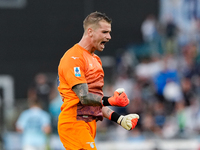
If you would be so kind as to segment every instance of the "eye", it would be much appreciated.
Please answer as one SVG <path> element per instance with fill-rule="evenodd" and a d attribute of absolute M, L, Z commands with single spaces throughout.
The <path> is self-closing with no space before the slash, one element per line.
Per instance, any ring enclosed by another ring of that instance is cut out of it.
<path fill-rule="evenodd" d="M 104 31 L 101 33 L 108 33 L 108 31 Z"/>

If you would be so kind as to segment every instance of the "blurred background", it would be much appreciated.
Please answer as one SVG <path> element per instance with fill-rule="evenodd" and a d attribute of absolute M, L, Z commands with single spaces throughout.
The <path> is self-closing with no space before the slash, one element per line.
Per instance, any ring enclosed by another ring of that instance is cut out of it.
<path fill-rule="evenodd" d="M 51 132 L 46 132 L 46 149 L 59 150 L 65 149 L 61 145 L 57 132 L 57 120 L 62 102 L 56 87 L 57 69 L 60 59 L 67 49 L 78 43 L 82 36 L 83 32 L 82 22 L 87 15 L 94 11 L 99 11 L 105 13 L 113 20 L 111 33 L 112 39 L 106 46 L 103 52 L 96 52 L 102 60 L 103 66 L 105 73 L 105 82 L 104 91 L 105 95 L 112 95 L 114 90 L 119 87 L 124 87 L 131 103 L 126 108 L 111 108 L 121 114 L 134 113 L 138 113 L 140 117 L 138 124 L 134 130 L 130 131 L 126 131 L 121 127 L 114 123 L 105 119 L 97 124 L 98 126 L 96 140 L 96 145 L 99 150 L 152 150 L 200 150 L 200 79 L 200 51 L 199 47 L 200 39 L 200 0 L 129 0 L 123 1 L 119 0 L 111 1 L 103 0 L 99 1 L 91 0 L 76 0 L 70 1 L 62 0 L 58 1 L 50 0 L 0 0 L 0 119 L 0 149 L 5 150 L 18 150 L 22 149 L 22 141 L 21 134 L 16 128 L 18 120 L 23 112 L 31 107 L 31 100 L 37 98 L 41 100 L 41 105 L 44 111 L 48 113 L 50 120 Z"/>

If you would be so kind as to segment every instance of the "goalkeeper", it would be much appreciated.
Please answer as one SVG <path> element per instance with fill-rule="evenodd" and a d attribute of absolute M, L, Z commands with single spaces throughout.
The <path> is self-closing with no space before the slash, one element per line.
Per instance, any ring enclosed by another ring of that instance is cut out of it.
<path fill-rule="evenodd" d="M 96 150 L 95 141 L 94 141 L 96 133 L 96 121 L 103 120 L 103 116 L 104 117 L 113 121 L 117 123 L 127 130 L 132 130 L 136 125 L 139 118 L 138 114 L 131 114 L 124 116 L 118 114 L 106 106 L 111 106 L 124 107 L 129 104 L 129 100 L 125 92 L 122 88 L 116 90 L 113 95 L 108 97 L 104 95 L 102 90 L 104 83 L 104 72 L 102 67 L 102 63 L 99 57 L 95 53 L 94 55 L 95 50 L 99 51 L 103 51 L 105 45 L 111 38 L 110 34 L 111 30 L 111 19 L 104 14 L 99 12 L 93 12 L 86 17 L 83 23 L 84 33 L 80 41 L 67 51 L 63 56 L 60 61 L 58 68 L 58 89 L 62 97 L 63 103 L 61 107 L 61 112 L 59 116 L 58 123 L 58 131 L 61 141 L 66 149 L 67 150 Z"/>

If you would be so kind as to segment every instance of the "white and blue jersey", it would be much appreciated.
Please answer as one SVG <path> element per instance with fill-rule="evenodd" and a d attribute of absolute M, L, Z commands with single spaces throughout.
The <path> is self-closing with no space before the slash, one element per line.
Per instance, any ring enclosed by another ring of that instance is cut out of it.
<path fill-rule="evenodd" d="M 43 133 L 43 128 L 46 126 L 50 126 L 51 120 L 50 116 L 48 113 L 41 109 L 37 107 L 32 107 L 34 108 L 31 108 L 22 112 L 18 119 L 16 123 L 16 127 L 22 130 L 23 130 L 22 139 L 22 146 L 28 145 L 35 146 L 41 146 L 46 144 L 46 136 L 44 132 Z"/>

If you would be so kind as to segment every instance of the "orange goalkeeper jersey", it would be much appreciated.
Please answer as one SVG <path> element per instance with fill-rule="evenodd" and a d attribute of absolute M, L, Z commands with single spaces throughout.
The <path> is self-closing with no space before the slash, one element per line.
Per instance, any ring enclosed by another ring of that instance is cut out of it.
<path fill-rule="evenodd" d="M 79 99 L 75 93 L 72 89 L 73 86 L 79 84 L 83 83 L 87 83 L 88 85 L 89 92 L 103 96 L 103 92 L 102 90 L 104 83 L 104 72 L 102 68 L 102 64 L 100 59 L 97 55 L 93 54 L 93 55 L 76 43 L 75 45 L 64 54 L 60 61 L 59 67 L 58 68 L 59 82 L 58 89 L 64 103 L 61 107 L 61 113 L 59 117 L 59 123 L 76 121 L 77 120 L 84 120 L 87 122 L 93 120 L 94 118 L 97 119 L 102 120 L 103 118 L 102 112 L 101 110 L 102 106 L 83 106 L 79 101 Z"/>

